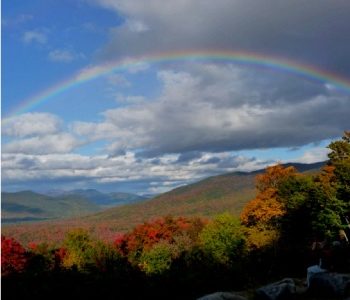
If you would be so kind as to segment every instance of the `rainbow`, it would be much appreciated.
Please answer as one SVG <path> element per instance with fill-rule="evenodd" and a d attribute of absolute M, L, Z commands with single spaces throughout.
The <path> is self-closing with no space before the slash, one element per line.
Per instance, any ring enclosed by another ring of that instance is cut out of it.
<path fill-rule="evenodd" d="M 350 94 L 350 79 L 329 71 L 321 69 L 315 66 L 280 57 L 244 51 L 177 51 L 143 56 L 135 58 L 114 61 L 99 65 L 88 67 L 81 70 L 73 76 L 66 79 L 28 98 L 23 101 L 10 112 L 7 118 L 10 118 L 22 113 L 30 111 L 43 103 L 72 88 L 113 72 L 127 70 L 140 64 L 156 64 L 168 62 L 187 61 L 205 61 L 228 62 L 256 67 L 261 67 L 291 74 L 292 75 L 305 78 L 312 81 L 316 81 L 324 84 L 328 83 L 345 92 Z"/>

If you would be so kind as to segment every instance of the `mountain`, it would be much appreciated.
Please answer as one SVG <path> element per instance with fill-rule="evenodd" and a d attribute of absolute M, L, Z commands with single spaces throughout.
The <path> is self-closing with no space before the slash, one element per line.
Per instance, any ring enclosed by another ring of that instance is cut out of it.
<path fill-rule="evenodd" d="M 196 216 L 209 217 L 225 211 L 228 211 L 238 216 L 246 203 L 255 196 L 255 176 L 260 173 L 264 172 L 264 169 L 252 172 L 237 172 L 214 176 L 186 186 L 179 187 L 173 190 L 153 198 L 140 202 L 116 207 L 88 215 L 73 218 L 69 219 L 46 222 L 5 226 L 1 229 L 4 235 L 13 237 L 21 242 L 26 243 L 33 241 L 46 241 L 49 235 L 50 240 L 54 242 L 60 243 L 66 232 L 74 228 L 84 228 L 96 237 L 106 240 L 113 240 L 118 233 L 132 229 L 136 225 L 157 217 L 168 215 L 181 216 Z M 318 163 L 316 164 L 292 164 L 302 171 L 309 173 L 317 173 L 325 163 Z M 31 209 L 42 208 L 30 206 Z M 22 205 L 22 203 L 15 203 Z"/>
<path fill-rule="evenodd" d="M 138 202 L 148 198 L 134 194 L 121 192 L 103 193 L 95 189 L 76 189 L 68 191 L 60 190 L 51 190 L 45 193 L 50 196 L 60 196 L 65 195 L 81 197 L 87 199 L 93 203 L 102 207 L 102 208 Z"/>
<path fill-rule="evenodd" d="M 95 212 L 100 209 L 97 205 L 82 197 L 66 195 L 56 197 L 52 197 L 29 191 L 22 191 L 12 193 L 2 192 L 1 195 L 2 222 L 6 223 L 24 221 L 29 221 L 44 220 L 65 217 L 81 216 L 82 215 Z"/>
<path fill-rule="evenodd" d="M 38 221 L 59 218 L 74 217 L 96 212 L 108 208 L 141 201 L 147 198 L 133 194 L 117 192 L 106 194 L 93 189 L 65 191 L 59 190 L 52 190 L 46 195 L 29 191 L 24 191 L 12 193 L 2 192 L 2 223 L 10 223 L 24 221 Z"/>
<path fill-rule="evenodd" d="M 255 196 L 255 176 L 266 169 L 249 172 L 236 172 L 210 177 L 195 183 L 180 187 L 160 195 L 152 199 L 137 203 L 108 209 L 82 218 L 87 221 L 114 220 L 119 229 L 128 229 L 132 226 L 158 216 L 163 216 L 168 214 L 182 216 L 198 216 L 209 217 L 222 212 L 228 211 L 238 216 L 242 209 L 247 202 Z M 325 163 L 321 162 L 312 164 L 288 164 L 284 166 L 294 165 L 299 172 L 317 172 Z"/>

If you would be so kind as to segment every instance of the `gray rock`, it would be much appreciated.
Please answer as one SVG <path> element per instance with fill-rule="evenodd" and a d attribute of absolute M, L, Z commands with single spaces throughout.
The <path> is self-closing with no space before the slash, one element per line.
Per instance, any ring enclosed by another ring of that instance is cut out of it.
<path fill-rule="evenodd" d="M 310 278 L 310 285 L 308 291 L 308 293 L 312 294 L 316 294 L 325 297 L 340 297 L 349 296 L 350 290 L 350 274 L 342 274 L 326 272 L 327 273 L 318 273 L 314 275 Z"/>
<path fill-rule="evenodd" d="M 246 298 L 236 294 L 229 292 L 215 292 L 217 293 L 209 294 L 197 299 L 198 300 L 247 300 Z"/>
<path fill-rule="evenodd" d="M 296 293 L 296 286 L 292 278 L 286 278 L 282 280 L 262 287 L 256 290 L 256 299 L 271 300 L 278 300 L 287 299 L 289 298 Z"/>

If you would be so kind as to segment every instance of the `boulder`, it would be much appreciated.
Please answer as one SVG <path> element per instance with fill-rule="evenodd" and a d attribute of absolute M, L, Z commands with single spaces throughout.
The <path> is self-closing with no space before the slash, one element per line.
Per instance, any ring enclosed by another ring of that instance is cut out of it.
<path fill-rule="evenodd" d="M 256 290 L 256 299 L 267 300 L 277 300 L 288 299 L 293 295 L 296 293 L 296 286 L 294 281 L 290 278 L 286 278 L 282 280 L 262 287 Z"/>
<path fill-rule="evenodd" d="M 324 272 L 315 274 L 310 278 L 310 282 L 308 290 L 308 293 L 324 297 L 324 298 L 331 297 L 339 297 L 350 296 L 350 274 L 342 274 L 336 273 Z"/>
<path fill-rule="evenodd" d="M 234 293 L 228 292 L 217 292 L 215 293 L 206 295 L 202 297 L 197 299 L 198 300 L 247 300 L 246 298 L 241 296 Z"/>

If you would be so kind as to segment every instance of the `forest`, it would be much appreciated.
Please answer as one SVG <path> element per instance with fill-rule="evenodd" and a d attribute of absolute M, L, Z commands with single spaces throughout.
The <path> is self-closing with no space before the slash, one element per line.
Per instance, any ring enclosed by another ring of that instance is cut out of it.
<path fill-rule="evenodd" d="M 5 299 L 53 299 L 64 298 L 87 299 L 101 298 L 106 299 L 194 299 L 218 291 L 246 291 L 246 298 L 258 298 L 254 291 L 260 286 L 287 277 L 305 280 L 307 268 L 314 265 L 333 273 L 350 274 L 350 131 L 345 131 L 343 138 L 329 144 L 329 160 L 318 173 L 299 173 L 294 167 L 278 165 L 267 167 L 264 173 L 256 175 L 256 196 L 246 204 L 238 218 L 226 212 L 213 218 L 165 216 L 150 220 L 114 237 L 113 242 L 106 242 L 93 237 L 85 229 L 75 229 L 68 232 L 60 246 L 49 241 L 33 242 L 25 246 L 9 236 L 1 236 L 1 252 L 2 294 Z M 320 290 L 309 299 L 345 297 L 350 294 L 350 280 L 341 295 L 332 295 L 328 289 Z"/>

